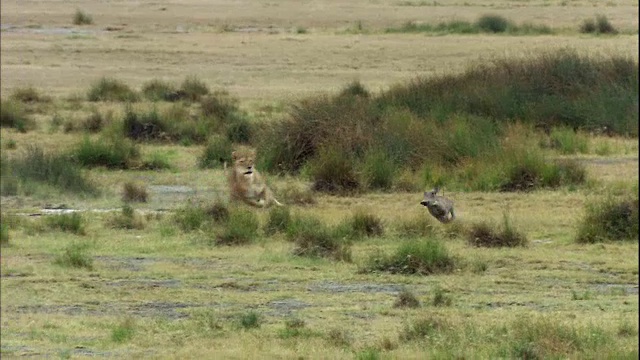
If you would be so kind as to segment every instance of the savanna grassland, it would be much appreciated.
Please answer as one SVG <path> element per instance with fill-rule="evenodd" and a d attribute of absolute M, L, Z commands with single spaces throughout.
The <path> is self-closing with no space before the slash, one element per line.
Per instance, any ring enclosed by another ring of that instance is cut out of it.
<path fill-rule="evenodd" d="M 638 359 L 638 3 L 630 1 L 275 1 L 81 2 L 1 1 L 1 32 L 1 356 L 47 358 L 215 358 L 342 359 L 507 358 Z M 228 202 L 224 165 L 239 146 L 258 150 L 258 165 L 284 208 L 256 209 Z M 455 203 L 456 221 L 441 225 L 419 204 L 425 191 L 439 185 Z"/>

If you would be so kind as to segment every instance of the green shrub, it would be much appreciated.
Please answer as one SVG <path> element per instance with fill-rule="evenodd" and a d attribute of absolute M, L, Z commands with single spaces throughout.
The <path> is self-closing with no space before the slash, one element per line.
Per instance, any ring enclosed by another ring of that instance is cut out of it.
<path fill-rule="evenodd" d="M 244 144 L 248 144 L 252 141 L 254 131 L 252 126 L 250 122 L 245 118 L 239 118 L 227 125 L 226 133 L 227 137 L 231 142 Z"/>
<path fill-rule="evenodd" d="M 348 97 L 355 96 L 368 98 L 370 95 L 370 93 L 362 83 L 358 81 L 353 81 L 345 86 L 340 92 L 338 96 L 341 97 Z"/>
<path fill-rule="evenodd" d="M 127 106 L 123 122 L 123 131 L 126 137 L 136 140 L 149 141 L 175 141 L 179 140 L 189 142 L 203 142 L 211 131 L 210 126 L 211 124 L 204 119 L 195 119 L 190 116 L 187 108 L 180 104 L 176 104 L 160 113 L 155 107 L 148 111 L 134 111 L 132 107 Z"/>
<path fill-rule="evenodd" d="M 233 167 L 231 156 L 233 149 L 232 143 L 226 138 L 218 135 L 213 135 L 210 139 L 202 154 L 198 159 L 198 166 L 201 168 L 220 168 L 227 164 Z"/>
<path fill-rule="evenodd" d="M 51 97 L 43 95 L 34 87 L 24 87 L 22 88 L 18 88 L 13 91 L 11 95 L 11 99 L 24 103 L 49 102 L 51 102 Z"/>
<path fill-rule="evenodd" d="M 468 243 L 474 246 L 481 247 L 505 247 L 526 246 L 528 242 L 526 235 L 523 234 L 515 229 L 511 224 L 507 213 L 503 213 L 503 224 L 500 229 L 485 222 L 473 224 L 468 231 L 467 236 Z"/>
<path fill-rule="evenodd" d="M 87 250 L 88 246 L 86 244 L 74 243 L 66 248 L 62 254 L 57 256 L 54 261 L 55 264 L 66 267 L 85 268 L 89 270 L 93 270 L 93 258 L 87 254 Z"/>
<path fill-rule="evenodd" d="M 24 155 L 11 160 L 3 160 L 3 170 L 2 174 L 3 184 L 3 191 L 5 191 L 4 187 L 10 185 L 4 182 L 14 179 L 23 184 L 34 182 L 44 183 L 70 193 L 76 193 L 90 195 L 94 195 L 98 193 L 97 189 L 90 181 L 85 178 L 80 169 L 67 155 L 51 154 L 45 154 L 43 150 L 38 146 L 28 146 Z M 13 185 L 17 186 L 18 182 Z"/>
<path fill-rule="evenodd" d="M 202 114 L 207 117 L 214 117 L 224 122 L 229 122 L 233 121 L 235 116 L 240 112 L 238 105 L 238 99 L 232 97 L 225 91 L 215 91 L 215 92 L 207 96 L 200 98 L 200 103 Z M 208 94 L 208 90 L 207 92 L 202 95 Z"/>
<path fill-rule="evenodd" d="M 12 100 L 2 100 L 0 104 L 0 126 L 8 128 L 14 128 L 23 133 L 34 128 L 35 128 L 35 121 L 27 115 L 22 106 L 19 102 Z"/>
<path fill-rule="evenodd" d="M 221 245 L 238 245 L 251 243 L 258 237 L 259 221 L 255 213 L 245 208 L 236 208 L 229 213 L 229 217 L 225 229 L 216 237 L 216 244 Z"/>
<path fill-rule="evenodd" d="M 85 227 L 85 223 L 84 219 L 80 213 L 77 212 L 73 212 L 68 214 L 52 215 L 44 218 L 46 224 L 50 229 L 54 229 L 79 235 L 86 235 Z"/>
<path fill-rule="evenodd" d="M 312 217 L 301 217 L 294 219 L 290 222 L 286 232 L 287 237 L 290 241 L 294 242 L 296 246 L 293 251 L 294 255 L 298 256 L 315 257 L 328 257 L 340 261 L 351 262 L 351 253 L 349 245 L 340 238 L 328 227 L 323 223 L 317 219 Z"/>
<path fill-rule="evenodd" d="M 79 9 L 77 9 L 73 17 L 73 21 L 72 21 L 74 25 L 88 25 L 93 24 L 93 20 L 92 16 Z"/>
<path fill-rule="evenodd" d="M 228 221 L 230 216 L 230 212 L 227 204 L 218 199 L 214 202 L 204 208 L 206 215 L 215 222 L 224 223 Z"/>
<path fill-rule="evenodd" d="M 317 203 L 314 192 L 310 188 L 306 186 L 302 186 L 295 184 L 289 184 L 285 186 L 278 189 L 278 193 L 281 194 L 284 203 L 291 204 L 302 205 L 300 206 L 308 205 L 312 205 Z"/>
<path fill-rule="evenodd" d="M 71 157 L 80 165 L 86 167 L 99 167 L 103 166 L 112 169 L 127 169 L 133 167 L 140 155 L 138 147 L 126 139 L 116 136 L 111 138 L 102 138 L 92 141 L 89 137 L 85 137 L 71 152 Z"/>
<path fill-rule="evenodd" d="M 456 260 L 450 255 L 445 247 L 439 241 L 429 238 L 424 240 L 408 242 L 401 244 L 394 254 L 388 256 L 380 253 L 371 256 L 362 272 L 387 272 L 395 274 L 407 274 L 426 275 L 452 272 L 456 265 Z"/>
<path fill-rule="evenodd" d="M 576 239 L 577 243 L 593 243 L 607 241 L 638 241 L 639 232 L 638 227 L 639 218 L 638 213 L 638 196 L 636 192 L 635 198 L 629 199 L 624 199 L 616 198 L 612 196 L 602 197 L 590 200 L 585 207 L 585 212 L 578 224 Z"/>
<path fill-rule="evenodd" d="M 291 215 L 289 207 L 275 207 L 269 210 L 267 221 L 264 228 L 265 235 L 272 235 L 278 232 L 285 232 L 287 229 L 291 221 Z"/>
<path fill-rule="evenodd" d="M 90 133 L 96 133 L 101 131 L 104 127 L 106 125 L 112 120 L 112 113 L 108 113 L 107 115 L 104 115 L 97 110 L 98 109 L 93 109 L 91 114 L 85 118 L 81 125 L 84 130 Z"/>
<path fill-rule="evenodd" d="M 142 91 L 142 95 L 147 99 L 154 102 L 159 101 L 175 101 L 179 100 L 178 91 L 176 87 L 172 84 L 163 80 L 153 79 L 143 84 Z"/>
<path fill-rule="evenodd" d="M 488 15 L 483 15 L 477 20 L 476 25 L 480 29 L 484 32 L 495 33 L 501 33 L 506 32 L 508 28 L 511 24 L 507 19 L 499 15 L 486 14 Z"/>
<path fill-rule="evenodd" d="M 453 301 L 450 295 L 444 290 L 441 287 L 437 286 L 433 291 L 433 295 L 430 303 L 431 303 L 432 306 L 440 307 L 441 306 L 449 306 L 451 305 Z"/>
<path fill-rule="evenodd" d="M 133 102 L 138 100 L 138 94 L 127 85 L 119 80 L 107 77 L 103 77 L 92 85 L 87 95 L 88 102 L 89 101 L 95 102 L 100 101 L 127 102 Z"/>

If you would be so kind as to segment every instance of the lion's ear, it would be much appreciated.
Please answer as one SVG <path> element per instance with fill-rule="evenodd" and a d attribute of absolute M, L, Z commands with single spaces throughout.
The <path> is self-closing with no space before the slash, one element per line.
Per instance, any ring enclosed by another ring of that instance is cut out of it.
<path fill-rule="evenodd" d="M 236 160 L 237 158 L 237 152 L 235 151 L 233 151 L 231 155 L 232 159 L 232 160 Z"/>

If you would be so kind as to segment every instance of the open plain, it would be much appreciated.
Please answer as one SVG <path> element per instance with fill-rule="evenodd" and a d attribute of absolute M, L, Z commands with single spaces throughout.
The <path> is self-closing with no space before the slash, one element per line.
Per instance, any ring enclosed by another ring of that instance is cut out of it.
<path fill-rule="evenodd" d="M 220 245 L 224 224 L 185 225 L 191 210 L 228 201 L 224 169 L 198 166 L 207 141 L 136 141 L 142 160 L 163 165 L 116 169 L 105 166 L 83 168 L 81 174 L 99 189 L 97 196 L 67 192 L 48 185 L 24 183 L 10 187 L 5 164 L 22 157 L 34 145 L 55 154 L 73 151 L 83 141 L 104 141 L 128 111 L 124 101 L 88 101 L 86 94 L 99 78 L 114 78 L 139 91 L 152 79 L 178 84 L 188 78 L 200 80 L 213 91 L 227 92 L 250 122 L 260 128 L 287 118 L 300 100 L 334 94 L 356 81 L 375 95 L 419 77 L 455 75 L 477 63 L 498 58 L 529 58 L 546 51 L 568 49 L 587 56 L 624 56 L 638 62 L 638 3 L 626 0 L 596 1 L 587 0 L 405 1 L 395 0 L 319 1 L 104 1 L 6 0 L 1 2 L 1 91 L 3 103 L 20 89 L 35 89 L 43 100 L 23 104 L 32 125 L 27 131 L 3 125 L 1 132 L 2 157 L 1 356 L 7 358 L 332 359 L 638 358 L 638 240 L 582 243 L 575 241 L 587 207 L 605 197 L 630 198 L 638 196 L 638 136 L 579 131 L 585 148 L 569 154 L 545 147 L 542 151 L 551 159 L 571 159 L 585 167 L 587 179 L 584 183 L 523 192 L 485 191 L 445 185 L 446 196 L 455 201 L 456 219 L 453 224 L 439 224 L 419 205 L 423 193 L 435 185 L 423 180 L 409 190 L 366 191 L 344 195 L 313 191 L 310 171 L 284 175 L 266 172 L 273 191 L 293 217 L 314 218 L 331 229 L 364 212 L 377 219 L 384 233 L 348 239 L 349 259 L 297 256 L 289 232 L 268 232 L 273 210 L 228 206 L 229 213 L 254 214 L 257 228 L 246 244 Z M 374 256 L 394 253 L 400 246 L 436 238 L 455 261 L 451 271 L 419 274 L 370 270 Z M 551 33 L 472 33 L 395 31 L 407 25 L 457 21 L 473 22 L 484 14 L 497 14 L 518 24 L 529 23 L 547 27 Z M 525 247 L 472 247 L 465 231 L 478 223 L 501 224 L 507 220 L 528 239 Z M 618 29 L 616 34 L 581 33 L 581 23 L 600 14 Z M 142 184 L 148 196 L 143 202 L 123 203 L 123 184 Z M 83 121 L 93 113 L 103 114 L 106 123 L 100 131 L 84 131 Z M 426 233 L 410 237 L 402 230 L 411 219 L 428 224 Z M 173 105 L 141 100 L 132 105 L 136 112 Z M 58 215 L 81 222 L 72 229 L 51 225 Z M 93 19 L 85 24 L 73 24 L 79 11 Z M 200 106 L 186 106 L 192 116 Z M 294 194 L 312 197 L 307 203 Z M 536 131 L 541 144 L 547 137 Z M 134 221 L 124 224 L 121 215 Z"/>

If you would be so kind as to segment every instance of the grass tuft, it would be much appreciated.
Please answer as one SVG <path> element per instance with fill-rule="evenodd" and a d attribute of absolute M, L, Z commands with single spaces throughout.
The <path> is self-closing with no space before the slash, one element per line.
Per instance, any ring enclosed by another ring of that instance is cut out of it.
<path fill-rule="evenodd" d="M 77 9 L 73 16 L 72 23 L 75 25 L 89 25 L 93 24 L 93 17 L 89 14 L 79 9 Z"/>
<path fill-rule="evenodd" d="M 6 128 L 14 128 L 20 132 L 24 133 L 35 128 L 36 123 L 32 118 L 27 115 L 21 103 L 15 100 L 6 100 L 2 99 L 0 105 L 0 126 Z"/>
<path fill-rule="evenodd" d="M 395 302 L 393 306 L 395 308 L 416 308 L 420 307 L 420 303 L 416 296 L 410 291 L 405 289 L 399 292 Z"/>
<path fill-rule="evenodd" d="M 287 207 L 275 207 L 269 210 L 267 221 L 264 227 L 264 233 L 267 235 L 272 235 L 279 232 L 284 233 L 289 226 L 292 220 L 290 209 Z"/>
<path fill-rule="evenodd" d="M 221 234 L 217 235 L 215 243 L 219 245 L 239 245 L 248 244 L 256 240 L 258 236 L 259 222 L 257 215 L 252 211 L 242 207 L 232 208 L 229 214 L 228 220 L 224 229 Z"/>
<path fill-rule="evenodd" d="M 639 207 L 638 196 L 636 192 L 635 198 L 627 199 L 622 199 L 611 196 L 601 197 L 590 200 L 585 207 L 584 215 L 578 224 L 576 242 L 581 243 L 593 243 L 609 241 L 638 241 L 639 231 Z"/>
<path fill-rule="evenodd" d="M 137 184 L 130 181 L 128 181 L 123 184 L 122 200 L 126 202 L 147 202 L 148 198 L 148 193 L 145 185 L 141 184 Z"/>
<path fill-rule="evenodd" d="M 69 214 L 52 215 L 44 218 L 46 224 L 50 229 L 54 229 L 79 235 L 86 235 L 85 225 L 85 221 L 83 217 L 79 212 L 73 212 Z"/>
<path fill-rule="evenodd" d="M 352 261 L 350 248 L 344 240 L 337 236 L 335 232 L 315 217 L 299 217 L 292 220 L 287 228 L 286 233 L 287 237 L 290 241 L 294 242 L 296 246 L 292 253 L 297 256 L 316 257 L 327 257 L 335 260 L 348 262 Z"/>
<path fill-rule="evenodd" d="M 503 223 L 500 229 L 485 222 L 474 224 L 469 228 L 467 235 L 468 243 L 473 246 L 480 247 L 506 247 L 527 246 L 528 242 L 526 235 L 516 230 L 511 223 L 508 215 L 505 211 L 503 215 Z"/>
<path fill-rule="evenodd" d="M 456 268 L 456 260 L 451 256 L 446 248 L 439 241 L 429 238 L 424 240 L 418 241 L 407 242 L 400 245 L 394 254 L 386 255 L 379 253 L 370 257 L 367 264 L 360 272 L 388 272 L 394 274 L 405 274 L 426 275 L 446 273 L 450 273 Z"/>
<path fill-rule="evenodd" d="M 55 258 L 54 263 L 63 267 L 84 268 L 91 270 L 93 269 L 93 258 L 87 254 L 88 245 L 79 243 L 73 243 L 66 248 L 63 253 Z"/>
<path fill-rule="evenodd" d="M 138 94 L 127 85 L 121 81 L 113 78 L 103 77 L 95 83 L 91 85 L 91 87 L 87 94 L 87 100 L 93 102 L 102 101 L 125 102 L 134 102 L 138 100 Z"/>

